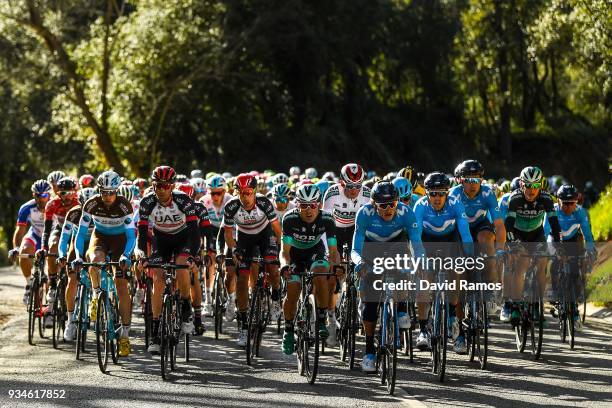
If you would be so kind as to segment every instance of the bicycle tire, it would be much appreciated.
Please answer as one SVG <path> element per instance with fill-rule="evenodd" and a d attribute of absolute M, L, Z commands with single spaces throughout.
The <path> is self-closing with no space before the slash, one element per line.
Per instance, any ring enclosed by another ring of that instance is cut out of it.
<path fill-rule="evenodd" d="M 145 289 L 144 312 L 145 334 L 145 349 L 147 349 L 152 342 L 153 337 L 152 328 L 152 322 L 153 318 L 152 313 L 152 304 L 151 300 L 152 294 L 152 283 L 149 277 L 145 278 L 145 283 L 146 289 Z"/>
<path fill-rule="evenodd" d="M 302 340 L 304 344 L 304 349 L 305 375 L 309 384 L 313 385 L 315 383 L 318 371 L 319 355 L 319 342 L 320 344 L 319 327 L 320 323 L 317 311 L 315 298 L 313 294 L 310 294 L 307 298 L 305 314 L 306 319 L 305 324 L 306 329 L 304 333 L 306 334 Z M 309 356 L 310 356 L 312 353 L 312 363 Z"/>
<path fill-rule="evenodd" d="M 75 347 L 75 358 L 79 360 L 84 349 L 85 335 L 85 330 L 83 330 L 86 320 L 87 308 L 86 289 L 85 285 L 80 284 L 78 290 L 78 311 L 76 316 L 77 332 L 77 337 Z"/>
<path fill-rule="evenodd" d="M 356 343 L 356 335 L 358 327 L 358 323 L 357 316 L 358 318 L 357 307 L 357 298 L 356 289 L 352 284 L 349 289 L 350 302 L 349 307 L 350 307 L 349 320 L 348 341 L 349 365 L 349 369 L 353 370 L 355 365 Z"/>
<path fill-rule="evenodd" d="M 117 334 L 120 329 L 121 331 L 121 326 L 119 322 L 120 317 L 119 312 L 118 303 L 117 299 L 113 296 L 109 301 L 111 308 L 112 313 L 111 315 L 112 323 L 112 327 L 114 334 L 109 338 L 111 356 L 114 364 L 117 364 L 119 359 L 118 350 L 118 340 L 120 336 Z"/>
<path fill-rule="evenodd" d="M 567 314 L 567 320 L 566 318 L 567 323 L 569 339 L 569 345 L 571 350 L 573 350 L 575 346 L 575 326 L 574 315 L 576 312 L 574 309 L 574 305 L 573 303 L 569 305 L 569 306 Z"/>
<path fill-rule="evenodd" d="M 252 295 L 249 310 L 247 321 L 247 331 L 246 354 L 246 361 L 248 366 L 252 365 L 252 361 L 255 354 L 256 345 L 257 337 L 257 333 L 259 329 L 259 325 L 256 320 L 258 318 L 259 312 L 257 309 L 259 305 L 258 299 L 259 295 L 259 291 L 255 290 Z"/>
<path fill-rule="evenodd" d="M 96 346 L 97 358 L 100 370 L 102 373 L 106 373 L 110 351 L 110 344 L 109 340 L 110 336 L 109 330 L 110 322 L 110 312 L 108 309 L 108 305 L 106 301 L 106 292 L 100 291 L 97 298 L 98 306 L 96 322 Z"/>
<path fill-rule="evenodd" d="M 396 333 L 399 333 L 396 310 L 396 306 L 393 299 L 390 300 L 387 328 L 387 340 L 385 346 L 385 352 L 386 384 L 389 395 L 393 395 L 395 390 L 397 370 L 397 347 L 398 339 L 396 339 Z"/>
<path fill-rule="evenodd" d="M 37 302 L 35 294 L 38 292 L 38 285 L 35 278 L 29 292 L 28 301 L 28 343 L 31 345 L 35 345 L 33 340 L 36 322 L 36 302 Z"/>
<path fill-rule="evenodd" d="M 162 306 L 162 311 L 161 315 L 159 333 L 160 331 L 160 371 L 161 375 L 164 380 L 168 380 L 170 370 L 169 366 L 170 354 L 170 343 L 169 339 L 170 329 L 170 307 L 168 299 L 164 299 L 164 303 Z"/>

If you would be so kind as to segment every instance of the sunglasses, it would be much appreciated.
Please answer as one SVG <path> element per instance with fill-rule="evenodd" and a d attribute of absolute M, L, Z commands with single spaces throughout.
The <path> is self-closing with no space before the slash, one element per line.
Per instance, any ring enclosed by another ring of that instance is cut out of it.
<path fill-rule="evenodd" d="M 376 206 L 381 209 L 394 208 L 397 204 L 399 202 L 395 201 L 391 201 L 393 202 L 381 203 L 377 203 Z"/>
<path fill-rule="evenodd" d="M 60 191 L 58 194 L 63 197 L 64 196 L 70 195 L 75 193 L 73 192 L 75 191 Z"/>
<path fill-rule="evenodd" d="M 403 197 L 405 198 L 400 198 L 400 199 L 403 203 L 407 203 L 411 201 L 412 198 L 410 197 Z"/>
<path fill-rule="evenodd" d="M 467 178 L 463 178 L 462 181 L 463 183 L 467 183 L 480 184 L 482 180 L 482 178 L 478 177 L 465 177 Z"/>
<path fill-rule="evenodd" d="M 206 191 L 206 189 L 195 189 L 195 193 L 198 194 L 207 192 Z"/>
<path fill-rule="evenodd" d="M 211 191 L 211 196 L 219 196 L 223 194 L 223 192 L 219 191 L 213 192 L 215 191 Z"/>
<path fill-rule="evenodd" d="M 431 197 L 435 197 L 437 196 L 442 197 L 447 195 L 449 191 L 445 190 L 435 190 L 433 191 L 427 191 L 427 195 Z"/>
<path fill-rule="evenodd" d="M 100 190 L 100 194 L 103 196 L 112 196 L 116 194 L 116 191 L 114 190 Z"/>
<path fill-rule="evenodd" d="M 353 190 L 358 190 L 362 188 L 362 185 L 360 184 L 344 184 L 344 189 Z"/>
<path fill-rule="evenodd" d="M 564 206 L 569 206 L 573 205 L 577 203 L 577 201 L 561 201 L 561 205 Z"/>
<path fill-rule="evenodd" d="M 35 198 L 49 198 L 50 196 L 50 194 L 48 193 L 36 193 L 35 196 Z"/>
<path fill-rule="evenodd" d="M 173 188 L 173 184 L 171 183 L 155 183 L 154 186 L 155 189 L 165 190 L 169 190 Z"/>
<path fill-rule="evenodd" d="M 530 189 L 537 189 L 541 188 L 542 184 L 543 183 L 524 183 L 525 188 Z"/>
<path fill-rule="evenodd" d="M 288 198 L 286 197 L 279 197 L 275 198 L 275 200 L 277 203 L 286 203 L 288 202 Z"/>
<path fill-rule="evenodd" d="M 318 208 L 319 204 L 317 203 L 300 203 L 299 206 L 300 209 L 308 209 L 306 208 L 314 209 Z"/>

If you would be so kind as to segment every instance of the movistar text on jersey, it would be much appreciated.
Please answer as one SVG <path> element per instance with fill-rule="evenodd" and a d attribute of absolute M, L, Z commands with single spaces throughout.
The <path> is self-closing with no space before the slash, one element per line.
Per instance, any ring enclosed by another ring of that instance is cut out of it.
<path fill-rule="evenodd" d="M 484 270 L 484 258 L 480 257 L 419 257 L 415 258 L 405 254 L 397 254 L 393 257 L 377 257 L 373 258 L 373 265 L 372 272 L 376 274 L 381 274 L 386 271 L 400 270 L 405 271 L 409 271 L 412 275 L 418 270 L 437 270 L 454 271 L 459 274 L 463 274 L 467 270 L 471 270 L 475 269 L 480 270 Z"/>

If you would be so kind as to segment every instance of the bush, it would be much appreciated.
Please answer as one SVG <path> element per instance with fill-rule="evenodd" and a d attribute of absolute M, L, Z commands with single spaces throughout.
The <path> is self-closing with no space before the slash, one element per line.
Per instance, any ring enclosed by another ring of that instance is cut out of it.
<path fill-rule="evenodd" d="M 589 209 L 589 212 L 592 229 L 595 240 L 600 241 L 606 241 L 612 239 L 612 184 L 610 184 L 602 194 L 596 204 Z"/>

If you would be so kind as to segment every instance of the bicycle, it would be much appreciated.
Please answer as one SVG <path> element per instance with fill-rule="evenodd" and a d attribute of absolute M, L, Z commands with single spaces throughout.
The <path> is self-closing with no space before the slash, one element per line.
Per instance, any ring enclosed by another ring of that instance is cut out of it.
<path fill-rule="evenodd" d="M 177 269 L 188 269 L 189 265 L 178 265 L 171 263 L 165 263 L 161 264 L 148 264 L 146 268 L 158 268 L 164 270 L 165 283 L 160 324 L 160 356 L 161 377 L 165 380 L 169 379 L 169 372 L 176 369 L 176 359 L 180 340 L 182 320 L 182 301 L 178 289 L 174 289 Z M 185 333 L 185 362 L 189 361 L 189 333 Z M 167 368 L 169 363 L 170 369 Z"/>
<path fill-rule="evenodd" d="M 384 300 L 378 304 L 381 309 L 379 331 L 375 337 L 376 359 L 376 370 L 380 368 L 381 385 L 386 385 L 388 393 L 392 395 L 394 394 L 397 372 L 397 351 L 401 346 L 400 333 L 397 310 L 397 304 L 391 291 L 387 289 L 384 294 Z M 388 275 L 384 275 L 383 279 L 383 283 L 388 282 Z"/>
<path fill-rule="evenodd" d="M 142 313 L 144 321 L 145 329 L 145 349 L 148 348 L 151 343 L 153 338 L 152 327 L 153 316 L 152 307 L 152 296 L 153 280 L 148 270 L 141 273 L 141 283 L 143 287 L 144 295 L 141 306 Z"/>
<path fill-rule="evenodd" d="M 34 271 L 31 278 L 27 309 L 28 313 L 28 342 L 30 345 L 34 345 L 33 338 L 36 324 L 36 320 L 38 320 L 38 330 L 40 338 L 45 338 L 44 315 L 43 299 L 44 297 L 44 286 L 48 279 L 44 272 L 44 257 L 37 260 L 35 255 L 27 254 L 20 254 L 16 257 L 24 259 L 34 259 Z"/>
<path fill-rule="evenodd" d="M 407 299 L 407 310 L 406 312 L 409 318 L 410 324 L 407 329 L 402 329 L 401 331 L 403 351 L 405 356 L 408 356 L 410 363 L 414 363 L 414 336 L 418 321 L 416 305 L 414 301 L 410 299 Z"/>
<path fill-rule="evenodd" d="M 579 260 L 579 265 L 581 276 L 581 281 L 583 293 L 583 304 L 582 315 L 581 319 L 583 324 L 585 323 L 586 317 L 587 295 L 586 297 L 586 277 L 591 271 L 593 267 L 594 258 L 590 256 L 586 256 Z"/>
<path fill-rule="evenodd" d="M 565 343 L 569 336 L 569 343 L 570 349 L 574 349 L 575 343 L 575 329 L 576 331 L 574 316 L 578 314 L 577 307 L 577 301 L 579 296 L 576 292 L 582 282 L 582 276 L 578 282 L 578 273 L 572 271 L 567 257 L 560 260 L 558 264 L 559 270 L 557 288 L 558 292 L 557 309 L 553 316 L 558 318 L 559 333 L 561 342 Z M 588 255 L 576 256 L 577 260 L 577 267 L 580 268 L 580 264 Z"/>
<path fill-rule="evenodd" d="M 121 326 L 119 320 L 118 295 L 113 276 L 112 266 L 118 267 L 120 262 L 111 262 L 107 256 L 106 262 L 86 262 L 81 265 L 84 267 L 94 267 L 100 269 L 100 286 L 97 291 L 97 313 L 95 326 L 97 359 L 101 373 L 107 373 L 108 358 L 110 353 L 113 363 L 118 363 L 118 343 Z"/>
<path fill-rule="evenodd" d="M 344 243 L 343 248 L 341 265 L 346 268 L 347 274 L 347 278 L 345 282 L 345 288 L 341 295 L 340 304 L 337 314 L 339 317 L 337 334 L 339 346 L 340 358 L 343 362 L 348 358 L 349 369 L 353 370 L 355 362 L 355 350 L 356 334 L 358 329 L 357 302 L 357 288 L 355 284 L 355 273 L 354 266 L 350 260 L 349 254 L 348 245 Z"/>
<path fill-rule="evenodd" d="M 449 331 L 450 307 L 445 290 L 440 289 L 442 284 L 446 282 L 448 274 L 444 269 L 435 271 L 437 285 L 434 295 L 434 300 L 430 312 L 432 315 L 431 320 L 432 324 L 431 337 L 431 351 L 432 373 L 437 375 L 440 382 L 444 381 L 446 366 Z M 441 251 L 436 251 L 436 258 L 441 257 Z"/>
<path fill-rule="evenodd" d="M 320 320 L 317 311 L 316 299 L 313 293 L 313 280 L 315 276 L 331 276 L 336 274 L 335 269 L 334 272 L 316 273 L 311 271 L 303 272 L 298 272 L 292 271 L 292 274 L 301 276 L 301 292 L 296 315 L 294 319 L 294 324 L 297 340 L 296 353 L 298 365 L 298 371 L 301 376 L 306 376 L 309 384 L 314 385 L 318 371 L 320 337 L 319 332 Z"/>
<path fill-rule="evenodd" d="M 82 352 L 85 352 L 85 346 L 87 334 L 90 325 L 89 316 L 89 306 L 92 296 L 92 286 L 87 268 L 81 267 L 78 275 L 77 292 L 75 299 L 75 308 L 71 317 L 73 323 L 77 325 L 75 348 L 75 358 L 79 360 Z"/>
<path fill-rule="evenodd" d="M 67 307 L 65 295 L 67 284 L 67 274 L 66 267 L 62 267 L 59 271 L 55 298 L 53 304 L 52 312 L 53 326 L 53 333 L 52 338 L 53 342 L 53 346 L 56 350 L 59 345 L 59 340 L 65 342 L 63 336 L 67 319 Z"/>
<path fill-rule="evenodd" d="M 212 297 L 214 300 L 214 305 L 213 314 L 215 329 L 215 339 L 219 340 L 219 335 L 223 333 L 223 319 L 226 309 L 226 304 L 228 297 L 227 291 L 224 283 L 225 281 L 225 272 L 223 267 L 224 259 L 224 255 L 219 255 L 215 257 L 216 265 L 215 264 L 216 271 L 213 286 Z"/>
<path fill-rule="evenodd" d="M 251 263 L 258 264 L 258 274 L 256 284 L 252 291 L 249 308 L 248 319 L 247 339 L 246 346 L 246 360 L 249 367 L 252 363 L 253 357 L 259 357 L 261 339 L 270 321 L 271 299 L 271 295 L 265 279 L 265 267 L 266 261 L 261 257 L 253 257 Z"/>

